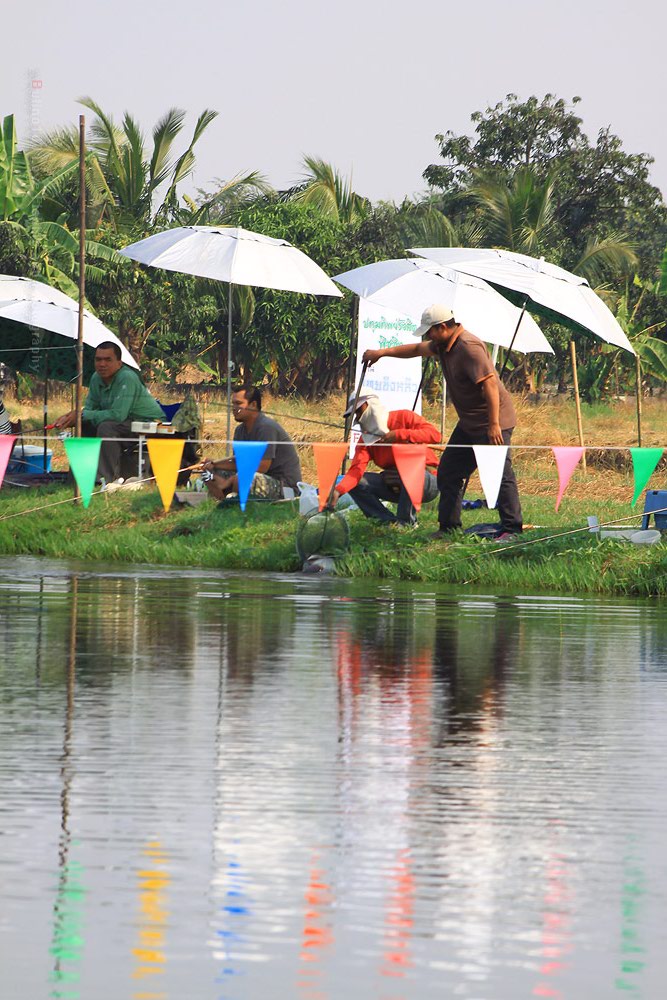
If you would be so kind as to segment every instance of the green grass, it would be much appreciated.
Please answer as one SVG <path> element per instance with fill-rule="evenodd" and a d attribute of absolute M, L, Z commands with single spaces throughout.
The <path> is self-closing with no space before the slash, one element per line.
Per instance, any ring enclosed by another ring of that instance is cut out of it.
<path fill-rule="evenodd" d="M 502 546 L 461 534 L 450 541 L 431 541 L 428 536 L 437 527 L 434 503 L 422 512 L 419 529 L 401 532 L 369 520 L 357 512 L 350 514 L 351 545 L 348 555 L 337 562 L 338 574 L 358 578 L 383 578 L 481 586 L 504 592 L 554 592 L 654 596 L 667 594 L 667 545 L 641 546 L 599 539 L 587 532 L 540 541 L 541 537 L 585 526 L 587 514 L 596 514 L 601 522 L 631 515 L 630 503 L 597 499 L 593 489 L 588 499 L 565 500 L 558 515 L 553 511 L 553 497 L 523 496 L 525 520 L 541 526 L 526 532 L 518 542 Z M 299 518 L 295 504 L 249 503 L 245 514 L 235 507 L 219 508 L 209 501 L 197 508 L 177 508 L 165 514 L 155 490 L 94 496 L 88 511 L 70 501 L 71 491 L 62 487 L 15 491 L 5 486 L 0 495 L 0 554 L 26 554 L 91 561 L 163 564 L 288 573 L 301 568 L 294 545 Z M 497 518 L 485 509 L 464 513 L 465 525 Z M 639 526 L 639 515 L 626 526 Z"/>

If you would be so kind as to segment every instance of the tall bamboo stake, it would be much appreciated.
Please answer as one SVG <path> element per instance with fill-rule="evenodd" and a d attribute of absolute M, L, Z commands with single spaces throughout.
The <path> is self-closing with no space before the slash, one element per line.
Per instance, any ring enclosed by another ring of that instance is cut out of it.
<path fill-rule="evenodd" d="M 83 376 L 83 335 L 85 292 L 85 248 L 86 226 L 85 163 L 85 115 L 79 115 L 79 180 L 80 184 L 79 203 L 79 227 L 80 231 L 79 248 L 79 303 L 78 324 L 76 398 L 75 406 L 76 414 L 76 423 L 75 432 L 77 437 L 81 437 L 82 428 L 81 423 Z"/>
<path fill-rule="evenodd" d="M 574 341 L 570 341 L 570 349 L 573 374 L 573 381 L 579 440 L 580 446 L 584 448 L 584 442 L 579 390 L 575 345 Z M 582 457 L 582 466 L 585 473 L 587 471 L 585 450 Z"/>
<path fill-rule="evenodd" d="M 637 427 L 638 433 L 638 446 L 642 448 L 642 390 L 641 363 L 638 353 L 635 357 L 636 392 Z"/>
<path fill-rule="evenodd" d="M 441 410 L 440 433 L 441 441 L 444 441 L 445 431 L 446 407 L 446 380 L 443 372 L 442 377 L 442 406 Z"/>

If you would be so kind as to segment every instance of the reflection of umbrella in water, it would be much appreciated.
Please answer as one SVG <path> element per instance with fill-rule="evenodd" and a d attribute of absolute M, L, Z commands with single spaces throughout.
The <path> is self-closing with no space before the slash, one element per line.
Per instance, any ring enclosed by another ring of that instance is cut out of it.
<path fill-rule="evenodd" d="M 230 438 L 231 416 L 232 326 L 232 285 L 254 286 L 308 294 L 341 297 L 341 293 L 322 269 L 304 253 L 286 241 L 231 227 L 191 226 L 166 230 L 124 248 L 120 253 L 140 263 L 229 283 L 227 399 L 227 438 Z"/>

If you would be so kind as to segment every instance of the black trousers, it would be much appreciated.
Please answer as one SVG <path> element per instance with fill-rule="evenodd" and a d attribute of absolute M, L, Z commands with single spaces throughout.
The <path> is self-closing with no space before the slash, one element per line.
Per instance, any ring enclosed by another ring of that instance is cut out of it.
<path fill-rule="evenodd" d="M 103 477 L 107 483 L 117 480 L 121 475 L 121 460 L 123 451 L 130 446 L 129 442 L 113 441 L 102 441 L 97 476 L 98 481 Z M 131 421 L 124 422 L 104 421 L 97 425 L 84 421 L 82 425 L 82 435 L 89 437 L 130 438 L 139 436 L 131 432 Z"/>
<path fill-rule="evenodd" d="M 477 467 L 475 455 L 472 448 L 453 448 L 447 447 L 443 453 L 438 467 L 437 480 L 440 496 L 438 513 L 440 529 L 446 531 L 461 527 L 461 513 L 463 497 L 467 480 Z M 501 481 L 497 504 L 503 531 L 518 533 L 522 531 L 522 514 L 517 485 L 508 450 Z M 488 444 L 488 438 L 485 432 L 475 435 L 468 434 L 457 424 L 450 437 L 448 445 L 459 445 Z M 510 445 L 513 428 L 502 431 L 504 443 Z"/>

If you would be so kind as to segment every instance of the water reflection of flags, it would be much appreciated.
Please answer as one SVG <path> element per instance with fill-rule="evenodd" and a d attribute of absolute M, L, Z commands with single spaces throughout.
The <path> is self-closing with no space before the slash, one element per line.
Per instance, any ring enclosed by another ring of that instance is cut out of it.
<path fill-rule="evenodd" d="M 300 958 L 300 965 L 297 986 L 307 1000 L 326 1000 L 328 994 L 321 989 L 322 970 L 321 965 L 325 950 L 333 945 L 334 937 L 331 922 L 332 893 L 329 885 L 324 879 L 324 870 L 319 866 L 317 853 L 311 861 L 308 885 L 304 894 L 305 909 Z"/>
<path fill-rule="evenodd" d="M 150 841 L 144 849 L 143 854 L 148 860 L 149 867 L 140 869 L 137 873 L 139 896 L 139 907 L 138 944 L 132 951 L 135 961 L 135 968 L 131 977 L 136 980 L 151 980 L 147 985 L 133 992 L 133 1000 L 166 1000 L 167 994 L 162 988 L 166 967 L 165 931 L 168 915 L 166 890 L 170 882 L 170 876 L 167 868 L 168 858 L 159 841 Z"/>
<path fill-rule="evenodd" d="M 215 932 L 217 938 L 215 955 L 222 963 L 216 982 L 225 986 L 225 992 L 219 995 L 218 1000 L 226 1000 L 230 996 L 227 992 L 227 988 L 234 977 L 243 975 L 244 971 L 239 962 L 239 952 L 245 940 L 244 930 L 251 912 L 248 905 L 247 886 L 247 879 L 240 863 L 235 855 L 230 853 L 225 872 L 225 882 L 224 901 L 220 907 L 221 920 L 222 926 L 217 928 Z"/>

